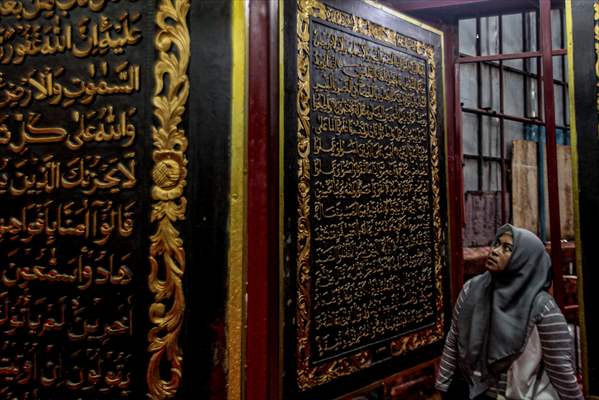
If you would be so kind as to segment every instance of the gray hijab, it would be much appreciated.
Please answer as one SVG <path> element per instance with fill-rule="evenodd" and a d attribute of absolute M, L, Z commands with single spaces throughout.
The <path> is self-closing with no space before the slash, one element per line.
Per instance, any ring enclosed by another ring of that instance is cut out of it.
<path fill-rule="evenodd" d="M 496 233 L 497 240 L 502 234 L 511 231 L 513 238 L 513 252 L 505 270 L 499 273 L 493 274 L 486 272 L 472 279 L 469 292 L 464 301 L 463 307 L 457 321 L 459 362 L 471 385 L 470 398 L 475 397 L 485 392 L 523 351 L 526 344 L 528 323 L 530 319 L 533 303 L 538 293 L 548 288 L 551 283 L 551 261 L 541 240 L 530 231 L 504 224 Z"/>

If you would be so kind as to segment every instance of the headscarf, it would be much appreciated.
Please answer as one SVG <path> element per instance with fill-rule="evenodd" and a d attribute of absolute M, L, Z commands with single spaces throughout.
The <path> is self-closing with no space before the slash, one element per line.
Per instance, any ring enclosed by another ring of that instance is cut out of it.
<path fill-rule="evenodd" d="M 496 239 L 507 232 L 511 232 L 513 239 L 513 249 L 511 257 L 504 271 L 492 274 L 488 271 L 472 279 L 469 289 L 457 321 L 459 361 L 465 371 L 469 374 L 471 399 L 483 393 L 496 382 L 500 376 L 523 351 L 526 344 L 528 323 L 530 319 L 534 300 L 538 293 L 549 288 L 551 281 L 551 262 L 543 244 L 539 238 L 529 231 L 506 224 L 497 230 Z"/>

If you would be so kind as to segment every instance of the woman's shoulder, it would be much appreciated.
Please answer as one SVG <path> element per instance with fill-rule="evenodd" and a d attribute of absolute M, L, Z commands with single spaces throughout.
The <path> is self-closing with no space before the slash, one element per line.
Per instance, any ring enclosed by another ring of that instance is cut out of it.
<path fill-rule="evenodd" d="M 537 294 L 533 303 L 532 315 L 537 317 L 537 319 L 541 319 L 545 316 L 557 312 L 561 313 L 561 312 L 554 298 L 551 294 L 544 290 L 543 290 Z"/>
<path fill-rule="evenodd" d="M 480 286 L 486 285 L 490 277 L 489 273 L 485 271 L 485 273 L 477 275 L 473 277 L 465 282 L 462 288 L 462 293 L 464 296 L 468 294 L 473 288 L 476 288 Z"/>
<path fill-rule="evenodd" d="M 459 298 L 463 298 L 462 299 L 466 297 L 470 291 L 470 287 L 472 283 L 472 279 L 468 280 L 463 284 L 463 285 L 459 294 Z"/>

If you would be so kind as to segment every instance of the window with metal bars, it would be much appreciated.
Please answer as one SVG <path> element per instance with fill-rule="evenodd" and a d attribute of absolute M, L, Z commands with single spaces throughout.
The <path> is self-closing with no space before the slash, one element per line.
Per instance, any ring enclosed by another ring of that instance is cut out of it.
<path fill-rule="evenodd" d="M 461 124 L 462 136 L 465 220 L 464 233 L 464 247 L 486 246 L 493 237 L 496 227 L 507 222 L 517 223 L 535 231 L 543 240 L 548 238 L 547 193 L 545 173 L 545 165 L 542 66 L 541 57 L 531 57 L 529 53 L 540 51 L 539 19 L 537 10 L 519 13 L 463 19 L 459 21 L 459 88 L 462 113 Z M 567 78 L 567 62 L 565 48 L 565 22 L 563 9 L 553 9 L 552 16 L 553 80 L 557 144 L 568 145 L 569 129 Z M 522 216 L 527 202 L 532 204 L 526 215 Z M 531 178 L 529 167 L 536 170 Z M 533 188 L 526 184 L 537 181 Z M 513 201 L 513 195 L 519 196 Z"/>
<path fill-rule="evenodd" d="M 575 333 L 575 346 L 579 347 L 577 322 L 576 273 L 574 250 L 574 229 L 571 184 L 572 180 L 569 141 L 568 67 L 567 63 L 565 17 L 563 9 L 552 9 L 551 15 L 552 69 L 554 116 L 545 116 L 544 87 L 540 39 L 540 24 L 537 9 L 519 13 L 463 19 L 459 21 L 459 72 L 457 85 L 461 107 L 461 126 L 463 162 L 464 212 L 463 244 L 464 248 L 464 273 L 466 278 L 482 271 L 480 261 L 485 259 L 488 250 L 484 247 L 493 239 L 496 227 L 507 222 L 530 229 L 545 241 L 550 240 L 547 165 L 545 138 L 546 120 L 555 118 L 556 143 L 561 239 L 561 266 L 564 285 L 559 289 L 564 297 L 563 310 Z M 580 357 L 576 357 L 579 374 L 581 370 Z"/>

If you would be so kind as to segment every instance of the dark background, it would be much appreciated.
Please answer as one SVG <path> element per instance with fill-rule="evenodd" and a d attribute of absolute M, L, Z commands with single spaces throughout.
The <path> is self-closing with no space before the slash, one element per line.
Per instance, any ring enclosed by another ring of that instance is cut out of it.
<path fill-rule="evenodd" d="M 193 1 L 188 18 L 191 37 L 190 90 L 187 113 L 189 147 L 187 152 L 189 173 L 187 179 L 188 217 L 184 239 L 187 257 L 187 264 L 184 280 L 187 307 L 184 332 L 181 341 L 183 349 L 183 384 L 176 398 L 183 399 L 226 399 L 226 377 L 225 373 L 226 343 L 225 333 L 227 292 L 228 220 L 229 206 L 231 91 L 231 1 Z"/>
<path fill-rule="evenodd" d="M 598 78 L 595 74 L 596 55 L 595 50 L 593 11 L 594 1 L 573 1 L 572 2 L 572 19 L 574 51 L 574 72 L 576 119 L 576 134 L 578 142 L 575 150 L 578 154 L 578 183 L 580 238 L 582 261 L 578 272 L 581 277 L 583 297 L 578 303 L 585 306 L 581 321 L 581 329 L 586 331 L 586 339 L 581 343 L 586 344 L 588 367 L 586 373 L 589 378 L 588 394 L 599 396 L 599 344 L 596 339 L 599 335 L 599 320 L 592 317 L 591 308 L 595 301 L 593 295 L 599 280 L 599 254 L 590 244 L 596 241 L 599 222 L 599 169 L 599 143 L 596 96 L 597 90 L 596 83 Z"/>

